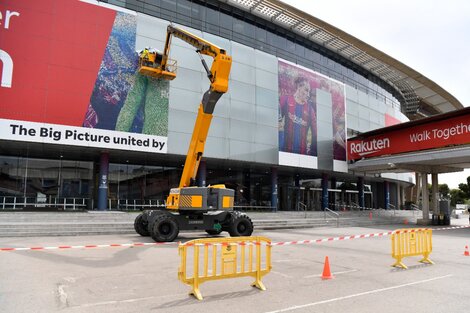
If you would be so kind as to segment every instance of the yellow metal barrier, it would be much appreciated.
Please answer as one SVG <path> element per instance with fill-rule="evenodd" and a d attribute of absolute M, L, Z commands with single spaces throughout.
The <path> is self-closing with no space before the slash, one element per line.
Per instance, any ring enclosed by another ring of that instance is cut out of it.
<path fill-rule="evenodd" d="M 179 253 L 181 261 L 178 273 L 178 279 L 188 285 L 193 286 L 190 295 L 195 296 L 198 300 L 202 300 L 202 295 L 199 289 L 200 284 L 207 281 L 248 276 L 255 278 L 255 280 L 251 285 L 261 290 L 267 290 L 261 280 L 261 278 L 271 271 L 271 242 L 268 238 L 256 236 L 258 237 L 210 238 L 193 240 L 179 245 Z M 192 276 L 188 277 L 188 267 L 192 262 L 193 266 L 192 271 Z M 191 248 L 194 250 L 192 254 L 192 260 L 187 258 L 191 258 L 191 253 L 188 253 Z"/>
<path fill-rule="evenodd" d="M 434 264 L 429 258 L 429 256 L 432 251 L 432 229 L 400 229 L 395 231 L 391 236 L 392 242 L 392 257 L 396 259 L 396 262 L 391 266 L 407 269 L 407 266 L 402 261 L 403 257 L 423 255 L 423 258 L 418 262 Z"/>

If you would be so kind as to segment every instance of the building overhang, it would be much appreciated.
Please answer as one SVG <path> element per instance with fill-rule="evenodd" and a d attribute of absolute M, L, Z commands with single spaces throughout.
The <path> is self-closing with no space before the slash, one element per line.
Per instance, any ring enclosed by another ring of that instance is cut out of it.
<path fill-rule="evenodd" d="M 430 150 L 399 155 L 395 155 L 359 160 L 353 163 L 349 164 L 349 171 L 368 173 L 368 174 L 389 172 L 394 173 L 417 172 L 433 174 L 456 172 L 462 171 L 466 168 L 470 168 L 470 160 L 468 156 L 470 155 L 470 145 L 453 148 L 446 148 L 435 150 Z"/>
<path fill-rule="evenodd" d="M 387 83 L 401 95 L 402 101 L 402 111 L 412 120 L 431 115 L 448 112 L 463 108 L 462 104 L 453 96 L 438 84 L 416 71 L 381 51 L 343 31 L 321 20 L 278 0 L 219 0 L 253 14 L 263 19 L 274 23 L 284 28 L 308 39 L 349 60 L 358 66 L 375 75 Z"/>

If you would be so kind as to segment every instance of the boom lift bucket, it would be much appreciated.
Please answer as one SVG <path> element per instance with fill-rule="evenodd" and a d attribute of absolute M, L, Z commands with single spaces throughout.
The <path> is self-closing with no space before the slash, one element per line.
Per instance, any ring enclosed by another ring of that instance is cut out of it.
<path fill-rule="evenodd" d="M 162 55 L 157 52 L 150 52 L 145 55 L 140 54 L 139 61 L 139 67 L 138 72 L 143 75 L 150 76 L 156 78 L 161 78 L 167 80 L 173 80 L 176 76 L 177 64 L 176 60 L 167 59 L 165 69 L 162 69 L 161 63 L 162 59 Z"/>

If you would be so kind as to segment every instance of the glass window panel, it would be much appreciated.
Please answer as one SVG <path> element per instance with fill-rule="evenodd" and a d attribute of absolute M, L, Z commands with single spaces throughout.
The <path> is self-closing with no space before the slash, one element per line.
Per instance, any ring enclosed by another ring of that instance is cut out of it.
<path fill-rule="evenodd" d="M 304 57 L 305 53 L 305 47 L 302 45 L 298 43 L 296 43 L 295 46 L 295 52 L 297 56 Z"/>
<path fill-rule="evenodd" d="M 160 0 L 161 2 L 161 7 L 165 9 L 170 10 L 175 12 L 176 10 L 176 8 L 177 2 L 173 0 Z"/>
<path fill-rule="evenodd" d="M 287 39 L 286 37 L 286 50 L 292 53 L 295 53 L 295 40 L 292 38 L 288 37 Z"/>
<path fill-rule="evenodd" d="M 177 0 L 177 5 L 176 9 L 178 16 L 181 15 L 187 18 L 191 17 L 191 2 L 187 0 Z"/>
<path fill-rule="evenodd" d="M 203 21 L 205 21 L 205 16 L 206 8 L 198 4 L 194 3 L 192 3 L 191 14 L 191 18 L 193 27 L 200 29 L 201 29 L 203 25 Z"/>
<path fill-rule="evenodd" d="M 253 149 L 253 153 L 255 154 L 255 162 L 263 163 L 268 164 L 278 164 L 278 150 L 277 141 L 275 146 L 266 145 L 264 144 L 256 143 L 252 145 Z"/>
<path fill-rule="evenodd" d="M 245 22 L 245 33 L 244 33 L 247 37 L 254 38 L 255 36 L 255 26 L 252 24 L 248 22 Z"/>
<path fill-rule="evenodd" d="M 237 43 L 232 41 L 231 44 L 232 58 L 234 62 L 241 63 L 249 65 L 253 68 L 255 64 L 255 51 L 254 49 L 242 44 Z M 232 72 L 235 68 L 234 65 L 233 67 L 232 65 Z"/>
<path fill-rule="evenodd" d="M 231 99 L 253 104 L 255 103 L 255 87 L 254 85 L 246 84 L 242 82 L 236 81 L 231 81 L 230 84 L 229 88 L 229 92 L 231 96 Z"/>
<path fill-rule="evenodd" d="M 213 116 L 211 123 L 208 136 L 212 137 L 228 138 L 229 134 L 229 122 L 228 118 L 214 117 Z"/>
<path fill-rule="evenodd" d="M 255 36 L 256 40 L 263 42 L 267 42 L 267 35 L 266 30 L 259 27 L 256 28 Z"/>
<path fill-rule="evenodd" d="M 266 31 L 266 35 L 267 41 L 266 39 L 267 44 L 272 45 L 270 46 L 275 46 L 275 37 L 276 35 L 270 31 Z"/>
<path fill-rule="evenodd" d="M 243 141 L 248 143 L 252 143 L 254 140 L 254 138 L 256 130 L 256 124 L 254 123 L 238 120 L 230 118 L 230 139 L 232 140 Z"/>
<path fill-rule="evenodd" d="M 174 132 L 184 133 L 188 134 L 192 134 L 196 117 L 196 113 L 172 109 L 170 107 L 169 113 L 169 117 L 168 126 L 169 132 L 173 131 Z M 187 149 L 187 146 L 184 148 Z"/>
<path fill-rule="evenodd" d="M 198 92 L 202 92 L 201 85 L 201 81 L 203 80 L 202 73 L 199 71 L 190 70 L 185 68 L 178 68 L 178 78 L 171 82 L 172 87 Z"/>
<path fill-rule="evenodd" d="M 154 0 L 150 1 L 147 1 L 143 3 L 143 12 L 150 15 L 159 17 L 160 16 L 161 8 L 160 10 L 161 6 L 160 0 Z"/>
<path fill-rule="evenodd" d="M 229 158 L 229 140 L 225 138 L 215 137 L 208 137 L 207 140 L 205 148 L 204 155 L 205 156 L 213 158 L 225 159 Z"/>
<path fill-rule="evenodd" d="M 278 127 L 278 109 L 273 109 L 262 106 L 256 106 L 256 121 L 258 125 L 264 125 L 272 127 Z"/>
<path fill-rule="evenodd" d="M 258 69 L 256 69 L 256 86 L 272 90 L 277 90 L 278 88 L 278 76 L 277 74 L 262 70 Z"/>
<path fill-rule="evenodd" d="M 227 33 L 231 34 L 232 30 L 232 26 L 235 30 L 235 25 L 237 22 L 237 20 L 233 18 L 233 17 L 229 15 L 224 13 L 220 13 L 220 26 L 221 30 L 224 30 L 226 34 Z"/>
<path fill-rule="evenodd" d="M 287 41 L 286 38 L 281 35 L 274 34 L 274 46 L 277 48 L 284 50 L 286 50 Z"/>
<path fill-rule="evenodd" d="M 369 120 L 359 119 L 359 131 L 362 132 L 366 132 L 370 130 L 370 122 Z"/>
<path fill-rule="evenodd" d="M 236 140 L 230 140 L 229 143 L 230 159 L 234 160 L 247 161 L 254 161 L 254 155 L 252 152 L 252 143 Z"/>
<path fill-rule="evenodd" d="M 232 62 L 232 69 L 230 75 L 232 79 L 240 81 L 246 83 L 250 84 L 254 84 L 255 82 L 255 70 L 253 66 L 248 65 L 236 62 Z M 235 61 L 235 56 L 234 59 Z"/>
<path fill-rule="evenodd" d="M 232 99 L 231 104 L 230 118 L 232 118 L 238 120 L 250 122 L 255 122 L 255 107 L 252 103 L 248 103 L 240 101 L 237 101 Z"/>
<path fill-rule="evenodd" d="M 170 109 L 174 109 L 184 111 L 190 112 L 197 113 L 198 107 L 199 102 L 200 104 L 201 98 L 201 93 L 187 90 L 178 88 L 171 86 L 169 96 L 169 105 Z"/>
<path fill-rule="evenodd" d="M 173 154 L 186 155 L 191 137 L 191 133 L 184 133 L 173 131 L 169 131 L 168 136 L 168 153 Z"/>
<path fill-rule="evenodd" d="M 219 30 L 219 12 L 211 8 L 206 8 L 206 26 L 208 30 L 208 31 L 212 32 L 216 31 L 217 33 Z"/>
<path fill-rule="evenodd" d="M 277 112 L 279 105 L 279 100 L 278 91 L 276 90 L 271 90 L 259 87 L 256 87 L 256 105 L 258 106 L 262 106 L 267 107 L 276 111 Z"/>
<path fill-rule="evenodd" d="M 174 11 L 169 10 L 162 8 L 161 11 L 161 18 L 166 20 L 173 21 L 176 19 L 176 12 Z"/>
<path fill-rule="evenodd" d="M 143 8 L 143 2 L 142 2 L 138 0 L 126 0 L 125 2 L 125 6 L 126 8 L 131 10 L 136 11 L 142 12 Z M 119 5 L 122 6 L 122 3 Z"/>
<path fill-rule="evenodd" d="M 272 73 L 276 73 L 277 75 L 278 69 L 278 61 L 276 57 L 270 54 L 256 50 L 255 52 L 256 60 L 256 67 L 257 69 L 261 69 Z"/>

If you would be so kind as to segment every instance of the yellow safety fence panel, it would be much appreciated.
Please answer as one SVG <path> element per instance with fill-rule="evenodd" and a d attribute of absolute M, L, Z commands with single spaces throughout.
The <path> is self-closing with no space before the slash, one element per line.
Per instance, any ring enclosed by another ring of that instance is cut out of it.
<path fill-rule="evenodd" d="M 199 300 L 203 299 L 198 286 L 207 281 L 241 277 L 252 277 L 256 280 L 251 285 L 261 290 L 267 290 L 261 280 L 261 278 L 271 271 L 271 240 L 265 237 L 255 236 L 253 237 L 211 238 L 194 240 L 179 244 L 179 254 L 181 258 L 178 274 L 178 279 L 184 283 L 192 287 L 190 294 L 194 296 Z"/>
<path fill-rule="evenodd" d="M 431 264 L 435 264 L 429 259 L 429 256 L 432 251 L 432 229 L 399 229 L 394 232 L 391 237 L 392 243 L 392 257 L 396 259 L 396 262 L 391 266 L 407 269 L 407 266 L 401 260 L 405 257 L 422 255 L 424 257 L 419 262 Z"/>

